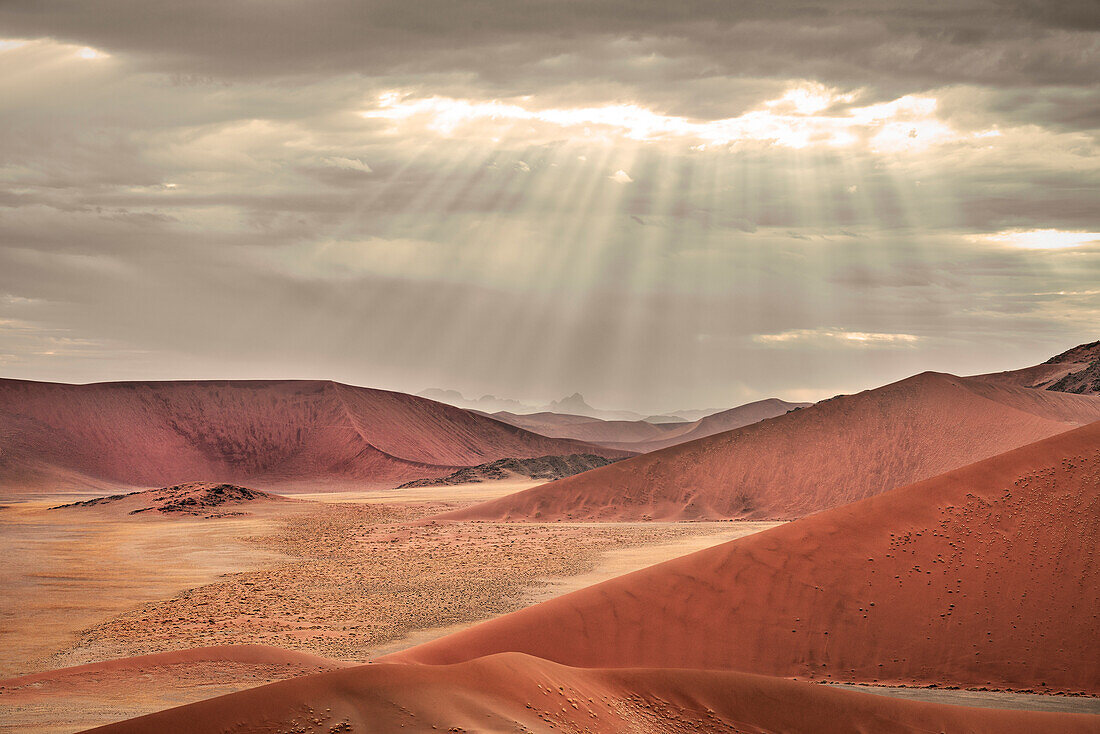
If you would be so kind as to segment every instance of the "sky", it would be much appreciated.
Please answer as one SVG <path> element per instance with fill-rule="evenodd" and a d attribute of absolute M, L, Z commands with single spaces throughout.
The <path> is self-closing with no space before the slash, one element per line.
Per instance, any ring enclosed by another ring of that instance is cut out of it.
<path fill-rule="evenodd" d="M 870 388 L 928 369 L 966 374 L 1032 365 L 1100 334 L 1100 5 L 1093 0 L 658 2 L 649 0 L 57 0 L 0 2 L 0 376 L 59 381 L 212 378 L 320 378 L 408 392 L 434 387 L 543 403 L 580 391 L 596 407 L 652 412 L 729 406 L 769 396 L 805 401 Z"/>

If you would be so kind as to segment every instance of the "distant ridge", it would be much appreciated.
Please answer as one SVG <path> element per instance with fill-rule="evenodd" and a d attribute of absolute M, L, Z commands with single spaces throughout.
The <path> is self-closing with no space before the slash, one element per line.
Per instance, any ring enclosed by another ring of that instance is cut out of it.
<path fill-rule="evenodd" d="M 549 455 L 595 454 L 615 459 L 628 454 L 578 441 L 545 437 L 462 409 L 405 394 L 322 381 L 227 381 L 131 382 L 72 385 L 0 379 L 0 487 L 8 494 L 67 488 L 90 492 L 123 488 L 168 486 L 200 477 L 263 488 L 323 490 L 330 486 L 389 486 L 413 479 L 446 475 L 462 467 L 508 457 L 530 458 Z"/>
<path fill-rule="evenodd" d="M 524 414 L 501 412 L 491 414 L 496 418 L 543 435 L 588 441 L 602 446 L 642 453 L 667 447 L 748 425 L 811 405 L 810 403 L 791 403 L 771 397 L 712 414 L 692 422 L 681 420 L 654 420 L 672 416 L 657 416 L 633 421 L 595 419 L 586 416 L 551 412 Z"/>

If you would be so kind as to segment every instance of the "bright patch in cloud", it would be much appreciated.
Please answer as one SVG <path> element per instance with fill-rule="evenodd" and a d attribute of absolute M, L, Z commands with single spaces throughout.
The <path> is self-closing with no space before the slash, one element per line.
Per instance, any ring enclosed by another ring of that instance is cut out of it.
<path fill-rule="evenodd" d="M 634 181 L 631 176 L 623 170 L 619 170 L 609 177 L 613 180 L 618 183 L 630 183 Z"/>
<path fill-rule="evenodd" d="M 910 347 L 921 341 L 921 337 L 912 334 L 896 333 L 883 333 L 848 331 L 841 329 L 818 329 L 796 329 L 773 334 L 759 334 L 751 337 L 755 343 L 770 346 L 790 346 L 812 344 L 859 348 Z"/>
<path fill-rule="evenodd" d="M 1053 229 L 1024 231 L 1008 231 L 987 235 L 971 237 L 971 241 L 988 242 L 1023 249 L 1035 250 L 1044 249 L 1066 249 L 1093 243 L 1100 243 L 1100 232 L 1065 231 Z"/>
<path fill-rule="evenodd" d="M 841 147 L 861 145 L 878 152 L 911 150 L 960 139 L 988 137 L 986 131 L 963 136 L 938 119 L 936 98 L 910 95 L 888 102 L 861 107 L 851 107 L 855 92 L 843 94 L 816 83 L 792 88 L 778 99 L 765 101 L 760 107 L 733 118 L 704 121 L 660 114 L 632 103 L 591 107 L 536 109 L 529 105 L 531 98 L 525 97 L 514 103 L 438 97 L 414 97 L 396 90 L 380 95 L 377 107 L 360 112 L 363 118 L 389 120 L 397 126 L 419 128 L 446 137 L 478 137 L 492 139 L 503 137 L 509 129 L 522 124 L 525 137 L 541 132 L 548 136 L 568 135 L 588 139 L 611 136 L 642 141 L 683 140 L 698 151 L 752 142 L 798 149 L 814 145 Z"/>
<path fill-rule="evenodd" d="M 109 55 L 90 47 L 83 47 L 76 53 L 80 58 L 86 60 L 94 60 L 107 58 Z"/>

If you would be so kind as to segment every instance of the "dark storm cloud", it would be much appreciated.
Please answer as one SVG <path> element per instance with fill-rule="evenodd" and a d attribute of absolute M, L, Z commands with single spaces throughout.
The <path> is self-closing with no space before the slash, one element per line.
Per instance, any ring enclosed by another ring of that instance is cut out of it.
<path fill-rule="evenodd" d="M 466 70 L 520 91 L 535 84 L 615 77 L 643 87 L 635 69 L 615 64 L 625 53 L 643 57 L 656 52 L 671 62 L 646 72 L 657 89 L 671 81 L 731 75 L 811 78 L 849 86 L 869 85 L 890 94 L 955 83 L 1006 85 L 1094 85 L 1099 50 L 1093 32 L 1100 27 L 1100 7 L 1095 2 L 939 1 L 935 2 L 791 1 L 746 2 L 637 0 L 509 0 L 417 0 L 298 2 L 290 0 L 262 3 L 203 0 L 185 3 L 150 3 L 143 0 L 59 1 L 9 0 L 0 7 L 0 26 L 15 38 L 48 36 L 135 57 L 146 67 L 176 72 L 180 79 L 326 75 L 349 72 L 370 75 Z M 626 46 L 608 48 L 608 39 L 626 39 Z"/>

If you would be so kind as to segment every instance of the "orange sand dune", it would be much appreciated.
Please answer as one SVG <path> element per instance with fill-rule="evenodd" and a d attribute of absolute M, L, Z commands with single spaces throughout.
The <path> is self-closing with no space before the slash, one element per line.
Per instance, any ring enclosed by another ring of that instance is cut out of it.
<path fill-rule="evenodd" d="M 390 483 L 449 474 L 455 469 L 501 458 L 590 453 L 616 458 L 628 454 L 574 441 L 548 438 L 457 408 L 408 395 L 319 381 L 249 381 L 109 383 L 79 386 L 0 379 L 0 485 L 10 494 L 62 487 L 162 486 L 196 480 L 234 481 L 271 486 L 332 482 Z"/>
<path fill-rule="evenodd" d="M 931 479 L 589 587 L 382 659 L 402 662 L 453 663 L 503 651 L 518 651 L 580 667 L 669 667 L 729 669 L 802 679 L 913 684 L 944 684 L 1100 694 L 1100 547 L 1100 421 Z"/>
<path fill-rule="evenodd" d="M 1100 731 L 1100 716 L 995 710 L 913 702 L 748 674 L 716 671 L 635 669 L 601 670 L 570 668 L 520 654 L 503 654 L 451 666 L 369 665 L 285 681 L 90 730 L 104 734 L 159 732 L 326 732 L 357 731 L 544 732 L 557 731 L 687 733 L 693 732 L 815 734 L 834 732 L 873 732 L 880 734 L 967 732 L 974 734 L 1031 734 L 1042 731 L 1070 734 Z"/>
<path fill-rule="evenodd" d="M 1100 397 L 1032 390 L 934 373 L 924 373 L 896 383 L 854 395 L 839 397 L 746 427 L 636 457 L 442 516 L 454 519 L 520 520 L 765 519 L 793 518 L 881 493 L 1100 419 Z"/>

